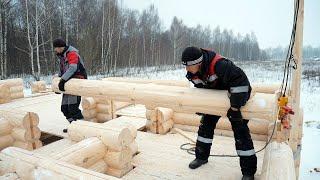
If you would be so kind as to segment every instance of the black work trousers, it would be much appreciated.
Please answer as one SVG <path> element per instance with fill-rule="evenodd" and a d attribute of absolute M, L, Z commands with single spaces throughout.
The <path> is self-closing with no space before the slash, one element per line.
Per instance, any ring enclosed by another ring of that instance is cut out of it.
<path fill-rule="evenodd" d="M 62 97 L 61 110 L 66 118 L 70 123 L 73 121 L 80 119 L 83 119 L 83 116 L 79 107 L 81 100 L 81 96 L 77 96 L 65 94 L 64 93 Z"/>

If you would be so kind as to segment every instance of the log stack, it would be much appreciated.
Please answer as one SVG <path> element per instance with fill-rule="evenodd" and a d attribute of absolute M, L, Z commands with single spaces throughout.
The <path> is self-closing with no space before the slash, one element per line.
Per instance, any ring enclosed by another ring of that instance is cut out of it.
<path fill-rule="evenodd" d="M 32 94 L 39 93 L 47 92 L 46 84 L 45 81 L 36 81 L 31 83 L 31 88 Z"/>
<path fill-rule="evenodd" d="M 82 99 L 83 115 L 86 121 L 96 122 L 103 123 L 115 118 L 116 118 L 116 111 L 120 109 L 130 105 L 130 103 L 115 101 L 111 100 L 106 97 L 86 97 Z"/>
<path fill-rule="evenodd" d="M 1 79 L 0 84 L 6 84 L 9 88 L 10 96 L 11 100 L 16 99 L 22 98 L 24 97 L 23 88 L 23 80 L 20 78 L 16 78 L 18 79 L 14 79 L 2 80 Z"/>
<path fill-rule="evenodd" d="M 147 119 L 146 126 L 149 131 L 156 134 L 165 134 L 170 131 L 173 127 L 174 122 L 173 121 L 172 116 L 173 118 L 173 109 L 158 107 L 152 110 L 148 109 L 146 111 L 146 117 Z"/>
<path fill-rule="evenodd" d="M 107 180 L 119 179 L 110 176 L 92 171 L 60 160 L 56 160 L 50 157 L 45 157 L 36 153 L 14 147 L 9 147 L 0 152 L 0 176 L 7 177 L 15 177 L 21 179 L 65 179 L 69 180 L 74 179 L 87 179 L 102 180 L 109 179 Z"/>
<path fill-rule="evenodd" d="M 39 118 L 36 113 L 20 111 L 0 111 L 1 115 L 0 116 L 0 150 L 6 147 L 11 146 L 19 147 L 24 149 L 31 150 L 38 149 L 36 148 L 42 147 L 42 142 L 39 140 L 41 135 L 41 131 L 38 127 L 39 122 Z"/>
<path fill-rule="evenodd" d="M 86 164 L 89 169 L 97 169 L 102 172 L 103 168 L 107 174 L 117 177 L 121 177 L 133 169 L 132 160 L 133 155 L 136 151 L 136 144 L 135 140 L 136 136 L 136 129 L 130 128 L 123 128 L 117 129 L 111 128 L 103 124 L 96 123 L 84 121 L 76 121 L 72 122 L 68 129 L 68 133 L 71 140 L 76 141 L 84 141 L 84 139 L 95 137 L 99 138 L 105 146 L 105 153 L 103 157 L 104 164 L 100 156 L 94 159 L 96 160 L 90 164 Z M 96 150 L 97 148 L 93 148 Z"/>
<path fill-rule="evenodd" d="M 198 128 L 200 124 L 201 116 L 200 116 L 196 114 L 180 113 L 174 112 L 173 115 L 173 120 L 174 124 L 173 127 L 176 128 L 186 131 L 195 132 L 197 132 Z M 253 119 L 249 121 L 248 126 L 253 139 L 258 140 L 266 141 L 267 140 L 268 132 L 268 127 L 270 122 L 266 120 L 259 120 Z M 221 117 L 218 122 L 216 126 L 215 133 L 215 135 L 221 135 L 231 137 L 233 137 L 233 133 L 232 129 L 231 124 L 228 118 L 224 117 Z"/>
<path fill-rule="evenodd" d="M 9 86 L 6 84 L 0 84 L 0 104 L 2 104 L 7 103 L 11 101 L 10 90 Z"/>

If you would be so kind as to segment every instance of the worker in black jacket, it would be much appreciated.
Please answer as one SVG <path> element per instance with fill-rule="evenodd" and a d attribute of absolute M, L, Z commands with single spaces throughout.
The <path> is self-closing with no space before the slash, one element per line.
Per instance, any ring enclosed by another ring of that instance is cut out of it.
<path fill-rule="evenodd" d="M 257 167 L 257 159 L 250 134 L 248 126 L 247 127 L 248 120 L 243 119 L 241 113 L 240 108 L 246 104 L 250 96 L 251 88 L 249 81 L 245 73 L 231 61 L 213 51 L 194 47 L 187 47 L 182 54 L 182 62 L 186 67 L 187 73 L 186 78 L 193 83 L 195 87 L 200 88 L 226 90 L 229 92 L 230 104 L 231 106 L 227 112 L 227 116 L 229 119 L 234 133 L 235 143 L 237 153 L 240 158 L 240 164 L 243 177 L 242 179 L 247 179 L 249 180 L 254 179 L 254 175 Z M 208 162 L 208 156 L 209 158 L 215 128 L 220 116 L 205 114 L 202 117 L 198 132 L 198 136 L 195 149 L 196 159 L 189 164 L 190 169 L 195 169 Z"/>

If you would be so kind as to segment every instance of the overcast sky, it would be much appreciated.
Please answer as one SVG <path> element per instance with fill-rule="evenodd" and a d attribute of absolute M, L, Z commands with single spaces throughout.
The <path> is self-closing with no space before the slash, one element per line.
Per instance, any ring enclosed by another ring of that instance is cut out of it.
<path fill-rule="evenodd" d="M 226 28 L 235 32 L 243 34 L 253 32 L 256 34 L 259 43 L 262 48 L 281 46 L 288 46 L 292 28 L 294 0 L 123 0 L 123 5 L 128 8 L 132 9 L 136 9 L 142 12 L 142 10 L 147 8 L 153 3 L 157 8 L 161 19 L 165 28 L 169 28 L 173 17 L 176 16 L 184 22 L 188 27 L 194 27 L 198 24 L 205 26 L 209 25 L 212 29 L 219 25 L 221 29 Z M 305 0 L 304 39 L 304 45 L 311 45 L 316 47 L 320 47 L 320 0 Z"/>

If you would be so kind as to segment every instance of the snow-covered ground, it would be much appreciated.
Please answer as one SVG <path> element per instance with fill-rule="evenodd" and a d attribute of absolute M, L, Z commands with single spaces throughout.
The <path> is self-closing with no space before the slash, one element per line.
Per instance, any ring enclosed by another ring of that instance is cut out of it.
<path fill-rule="evenodd" d="M 302 142 L 302 151 L 300 173 L 300 179 L 305 180 L 316 180 L 320 179 L 320 172 L 313 172 L 313 168 L 320 168 L 320 79 L 319 75 L 315 76 L 312 70 L 316 72 L 320 72 L 320 62 L 312 61 L 308 61 L 303 64 L 303 70 L 307 73 L 303 73 L 301 88 L 301 106 L 304 110 L 304 134 Z M 284 63 L 276 61 L 251 62 L 243 61 L 236 61 L 235 63 L 244 70 L 252 83 L 281 83 L 282 81 Z M 159 71 L 157 67 L 150 68 L 143 70 L 136 69 L 130 70 L 130 74 L 129 77 L 135 77 L 149 79 L 154 79 L 181 80 L 185 79 L 185 70 L 180 66 L 174 67 L 165 67 L 171 70 Z M 29 94 L 31 92 L 28 88 L 32 78 L 25 78 L 25 84 L 27 88 L 25 92 Z M 50 84 L 52 77 L 48 76 L 46 77 L 42 77 L 41 80 L 45 80 L 48 84 Z M 90 76 L 89 79 L 99 79 L 108 76 L 102 75 L 95 76 Z M 119 71 L 114 75 L 121 76 L 128 70 L 124 69 Z M 309 74 L 306 70 L 311 71 Z"/>

